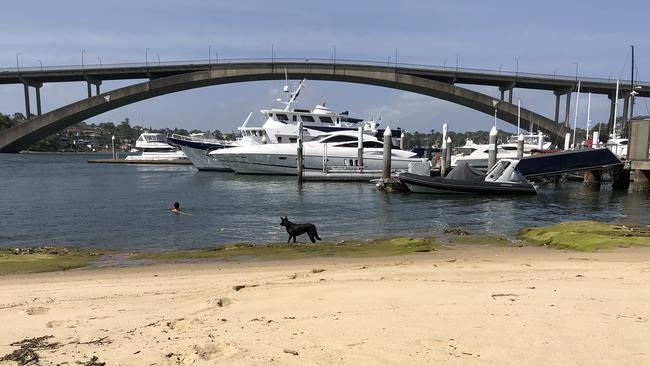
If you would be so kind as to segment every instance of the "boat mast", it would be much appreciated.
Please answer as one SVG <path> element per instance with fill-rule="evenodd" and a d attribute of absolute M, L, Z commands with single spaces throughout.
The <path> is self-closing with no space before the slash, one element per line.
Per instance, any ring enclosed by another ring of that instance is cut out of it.
<path fill-rule="evenodd" d="M 581 81 L 578 81 L 577 92 L 576 105 L 576 109 L 574 117 L 574 124 L 572 142 L 573 140 L 573 147 L 575 150 L 576 144 L 576 135 L 577 123 L 578 113 L 579 101 L 581 85 Z"/>
<path fill-rule="evenodd" d="M 616 86 L 615 97 L 614 116 L 614 120 L 612 126 L 612 138 L 616 138 L 616 125 L 618 101 L 619 89 L 619 82 L 620 82 L 617 78 Z"/>
<path fill-rule="evenodd" d="M 631 49 L 631 72 L 630 93 L 630 113 L 629 117 L 628 122 L 632 120 L 633 116 L 634 103 L 636 92 L 635 90 L 634 79 L 635 64 L 634 59 L 634 47 L 632 44 Z"/>
<path fill-rule="evenodd" d="M 517 135 L 521 134 L 520 133 L 520 116 L 521 106 L 520 99 L 518 99 L 518 107 L 517 124 Z"/>
<path fill-rule="evenodd" d="M 590 118 L 590 114 L 591 96 L 591 90 L 588 95 L 587 117 L 586 139 L 589 139 L 590 122 L 591 122 Z M 593 142 L 592 143 L 593 145 Z"/>

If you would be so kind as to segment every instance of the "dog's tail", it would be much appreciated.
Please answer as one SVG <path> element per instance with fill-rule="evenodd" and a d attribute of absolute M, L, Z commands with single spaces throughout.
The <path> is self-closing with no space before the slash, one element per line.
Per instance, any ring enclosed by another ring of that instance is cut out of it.
<path fill-rule="evenodd" d="M 319 240 L 322 240 L 318 235 L 316 228 L 314 231 L 314 237 Z"/>

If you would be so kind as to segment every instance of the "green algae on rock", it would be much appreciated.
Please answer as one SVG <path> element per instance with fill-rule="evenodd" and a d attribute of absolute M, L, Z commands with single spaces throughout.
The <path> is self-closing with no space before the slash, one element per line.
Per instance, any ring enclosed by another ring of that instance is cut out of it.
<path fill-rule="evenodd" d="M 517 237 L 530 243 L 560 249 L 567 249 L 579 251 L 592 251 L 635 246 L 650 246 L 650 226 L 643 225 L 609 224 L 592 221 L 571 221 L 549 226 L 522 229 L 518 232 Z"/>

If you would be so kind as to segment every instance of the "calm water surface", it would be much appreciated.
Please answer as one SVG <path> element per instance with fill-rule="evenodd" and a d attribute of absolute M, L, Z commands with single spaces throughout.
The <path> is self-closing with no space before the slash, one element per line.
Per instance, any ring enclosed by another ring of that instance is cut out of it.
<path fill-rule="evenodd" d="M 58 245 L 125 249 L 166 250 L 212 246 L 235 242 L 263 243 L 286 241 L 287 234 L 279 224 L 281 215 L 288 215 L 293 222 L 311 222 L 317 224 L 320 236 L 325 240 L 381 237 L 403 235 L 437 235 L 447 226 L 460 227 L 472 233 L 492 233 L 511 237 L 522 227 L 543 225 L 567 220 L 588 219 L 612 222 L 650 223 L 650 194 L 611 192 L 607 187 L 599 193 L 584 192 L 581 183 L 566 183 L 558 187 L 542 187 L 539 195 L 530 197 L 507 197 L 447 196 L 383 193 L 368 183 L 308 182 L 300 189 L 292 177 L 247 176 L 230 173 L 199 172 L 190 166 L 166 166 L 87 164 L 88 159 L 107 158 L 107 155 L 67 154 L 0 154 L 0 247 L 47 245 Z M 189 215 L 173 215 L 168 211 L 174 201 L 179 201 Z"/>

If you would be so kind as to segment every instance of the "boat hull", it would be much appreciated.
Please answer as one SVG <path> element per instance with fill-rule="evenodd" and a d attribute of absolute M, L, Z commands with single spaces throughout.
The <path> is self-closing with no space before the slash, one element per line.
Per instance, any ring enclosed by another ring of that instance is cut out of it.
<path fill-rule="evenodd" d="M 221 154 L 217 155 L 218 159 L 225 165 L 240 174 L 258 174 L 281 175 L 296 175 L 297 171 L 296 155 L 278 154 L 252 154 Z M 327 167 L 335 168 L 359 169 L 357 156 L 327 156 Z M 304 155 L 304 171 L 324 171 L 323 155 Z M 383 159 L 364 155 L 364 162 L 363 169 L 372 170 L 381 170 L 383 167 Z M 409 163 L 419 161 L 419 159 L 406 159 L 402 158 L 398 159 L 393 158 L 391 164 L 393 170 L 407 170 Z"/>
<path fill-rule="evenodd" d="M 183 140 L 170 137 L 168 138 L 170 142 L 178 146 L 197 169 L 201 171 L 227 171 L 232 172 L 233 170 L 225 165 L 220 161 L 208 155 L 209 152 L 218 149 L 223 148 L 223 145 L 210 144 Z"/>
<path fill-rule="evenodd" d="M 440 177 L 435 177 L 423 176 L 407 173 L 403 173 L 398 176 L 399 180 L 407 186 L 411 192 L 418 193 L 457 194 L 505 195 L 509 194 L 522 195 L 533 195 L 537 193 L 535 186 L 529 183 L 484 182 L 486 181 L 475 182 L 447 179 Z"/>

